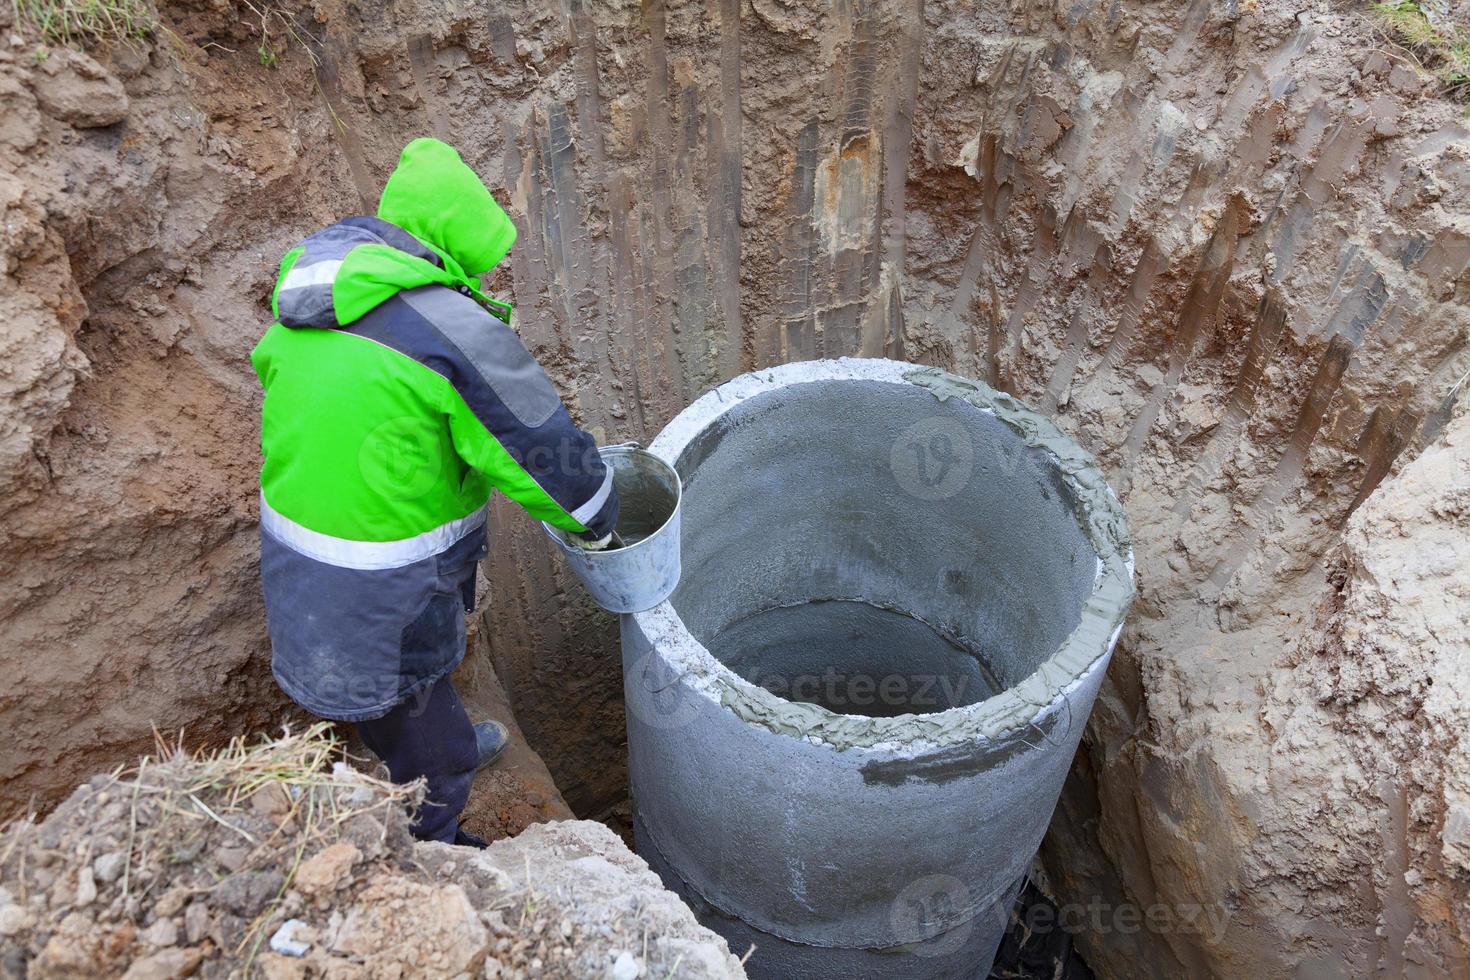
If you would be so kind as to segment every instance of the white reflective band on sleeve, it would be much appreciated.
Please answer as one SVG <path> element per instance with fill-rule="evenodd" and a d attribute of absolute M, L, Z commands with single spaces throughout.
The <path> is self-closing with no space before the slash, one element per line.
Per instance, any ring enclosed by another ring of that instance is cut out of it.
<path fill-rule="evenodd" d="M 613 473 L 611 465 L 605 465 L 605 475 L 602 483 L 592 498 L 572 512 L 570 516 L 585 526 L 601 509 L 611 492 L 613 485 Z"/>
<path fill-rule="evenodd" d="M 331 283 L 335 278 L 342 260 L 325 260 L 306 266 L 294 265 L 281 283 L 280 292 L 293 289 Z"/>
<path fill-rule="evenodd" d="M 311 530 L 293 521 L 271 508 L 261 493 L 260 501 L 262 527 L 283 544 L 303 555 L 334 566 L 363 570 L 376 570 L 400 567 L 438 554 L 483 525 L 486 519 L 486 511 L 483 507 L 464 517 L 409 538 L 383 542 L 358 541 L 336 537 Z"/>

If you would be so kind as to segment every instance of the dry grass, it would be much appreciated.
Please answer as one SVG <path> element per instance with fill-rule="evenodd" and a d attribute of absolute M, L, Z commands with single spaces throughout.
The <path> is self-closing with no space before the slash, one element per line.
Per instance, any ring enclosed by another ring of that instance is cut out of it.
<path fill-rule="evenodd" d="M 283 874 L 280 888 L 247 926 L 231 955 L 244 959 L 246 975 L 265 940 L 268 926 L 292 885 L 304 857 L 342 838 L 344 823 L 367 814 L 386 836 L 392 808 L 414 808 L 422 802 L 422 784 L 398 785 L 363 774 L 349 767 L 341 744 L 327 723 L 319 723 L 301 731 L 251 743 L 240 737 L 221 750 L 193 753 L 158 740 L 156 756 L 143 758 L 135 768 L 116 771 L 70 812 L 47 845 L 35 819 L 20 821 L 0 831 L 0 878 L 10 878 L 24 892 L 26 858 L 44 852 L 85 864 L 94 853 L 116 848 L 125 860 L 118 885 L 122 899 L 155 900 L 160 889 L 183 886 L 191 896 L 207 894 L 219 880 L 212 872 L 188 877 L 182 869 L 200 855 L 232 843 L 246 851 L 238 871 L 274 869 Z M 19 853 L 21 866 L 10 859 Z"/>
<path fill-rule="evenodd" d="M 280 737 L 251 743 L 242 737 L 234 739 L 225 749 L 191 755 L 178 746 L 170 746 L 158 740 L 159 761 L 175 763 L 185 778 L 180 788 L 190 793 L 222 794 L 228 805 L 233 806 L 267 784 L 273 783 L 287 787 L 303 788 L 339 785 L 356 786 L 359 776 L 344 782 L 333 775 L 332 763 L 343 760 L 342 748 L 329 723 L 320 722 L 298 733 L 284 732 Z M 141 783 L 146 759 L 136 773 Z M 383 784 L 385 789 L 398 790 L 391 784 Z M 125 779 L 131 774 L 124 772 L 121 777 Z"/>
<path fill-rule="evenodd" d="M 12 0 L 16 23 L 27 27 L 48 44 L 74 45 L 100 41 L 132 41 L 144 37 L 156 27 L 156 20 L 147 0 Z"/>
<path fill-rule="evenodd" d="M 1397 2 L 1374 3 L 1373 8 L 1375 21 L 1385 37 L 1406 53 L 1420 69 L 1438 80 L 1445 95 L 1460 102 L 1470 102 L 1470 24 L 1457 18 L 1449 9 L 1439 10 L 1438 4 L 1416 0 L 1401 0 Z"/>
<path fill-rule="evenodd" d="M 273 0 L 239 0 L 258 23 L 259 41 L 256 53 L 262 67 L 273 68 L 278 66 L 280 58 L 293 43 L 300 46 L 315 67 L 319 63 L 310 34 L 297 20 L 294 14 Z"/>
<path fill-rule="evenodd" d="M 348 819 L 392 806 L 416 807 L 423 791 L 420 785 L 400 786 L 347 769 L 343 748 L 329 724 L 319 723 L 299 733 L 285 732 L 281 737 L 250 743 L 239 737 L 223 750 L 193 755 L 159 742 L 160 763 L 150 768 L 146 758 L 132 774 L 135 793 L 162 794 L 162 806 L 184 821 L 208 820 L 240 836 L 252 847 L 245 866 L 276 862 L 283 851 L 289 854 L 288 870 L 278 893 L 250 925 L 234 955 L 244 955 L 246 975 L 265 937 L 264 927 L 292 884 L 305 854 L 338 839 L 338 830 Z M 291 807 L 271 836 L 257 840 L 229 818 L 244 811 L 258 792 L 272 785 L 281 788 Z M 172 834 L 155 834 L 155 845 L 171 847 Z"/>

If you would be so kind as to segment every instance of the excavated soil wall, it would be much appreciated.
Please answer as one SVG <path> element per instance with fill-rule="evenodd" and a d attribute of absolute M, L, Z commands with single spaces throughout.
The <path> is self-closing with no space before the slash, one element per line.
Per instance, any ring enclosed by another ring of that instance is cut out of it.
<path fill-rule="evenodd" d="M 56 801 L 81 777 L 145 748 L 155 726 L 208 740 L 272 722 L 288 709 L 270 683 L 255 565 L 256 384 L 248 364 L 280 253 L 312 229 L 370 205 L 404 141 L 425 133 L 451 139 L 492 185 L 520 225 L 521 241 L 495 287 L 517 304 L 521 334 L 567 395 L 574 415 L 607 441 L 646 439 L 709 384 L 750 369 L 812 356 L 889 355 L 984 379 L 1042 409 L 1099 458 L 1130 513 L 1140 591 L 1044 853 L 1058 900 L 1086 912 L 1088 960 L 1106 975 L 1464 972 L 1470 968 L 1466 797 L 1452 770 L 1465 720 L 1443 693 L 1464 654 L 1452 631 L 1394 625 L 1410 611 L 1355 584 L 1377 486 L 1433 444 L 1453 447 L 1451 390 L 1469 365 L 1470 158 L 1464 121 L 1352 7 L 1322 3 L 962 3 L 957 0 L 730 0 L 705 3 L 434 3 L 322 0 L 297 6 L 178 0 L 151 40 L 78 52 L 41 48 L 13 24 L 0 35 L 0 358 L 0 609 L 8 683 L 0 694 L 0 793 L 8 812 Z M 616 631 L 567 580 L 531 522 L 497 504 L 485 633 L 522 725 L 579 814 L 616 805 L 626 788 Z M 1464 523 L 1452 486 L 1445 506 L 1415 508 L 1394 533 L 1432 543 Z M 1355 668 L 1368 614 L 1391 636 L 1420 636 L 1409 675 L 1380 642 L 1372 670 Z M 1465 596 L 1464 561 L 1423 586 Z"/>

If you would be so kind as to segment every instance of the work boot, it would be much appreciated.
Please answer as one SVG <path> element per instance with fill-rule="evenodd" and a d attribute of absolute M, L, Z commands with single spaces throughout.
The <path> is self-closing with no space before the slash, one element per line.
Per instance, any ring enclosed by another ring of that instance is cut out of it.
<path fill-rule="evenodd" d="M 479 723 L 474 726 L 477 749 L 477 769 L 484 768 L 498 759 L 509 743 L 509 730 L 499 722 L 488 721 Z"/>
<path fill-rule="evenodd" d="M 488 842 L 479 836 L 459 828 L 456 832 L 453 844 L 457 846 L 465 846 L 480 849 L 484 849 L 488 847 Z"/>

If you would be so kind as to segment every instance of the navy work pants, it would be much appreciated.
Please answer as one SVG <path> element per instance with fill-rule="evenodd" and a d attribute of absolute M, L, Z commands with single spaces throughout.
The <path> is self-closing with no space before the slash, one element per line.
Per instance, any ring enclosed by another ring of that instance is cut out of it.
<path fill-rule="evenodd" d="M 394 782 L 403 784 L 424 776 L 427 783 L 427 796 L 410 829 L 417 838 L 452 843 L 458 827 L 458 818 L 468 798 L 476 768 L 477 751 L 474 727 L 448 675 L 439 680 L 424 696 L 410 698 L 380 718 L 357 722 L 357 730 L 366 746 L 384 761 Z"/>

